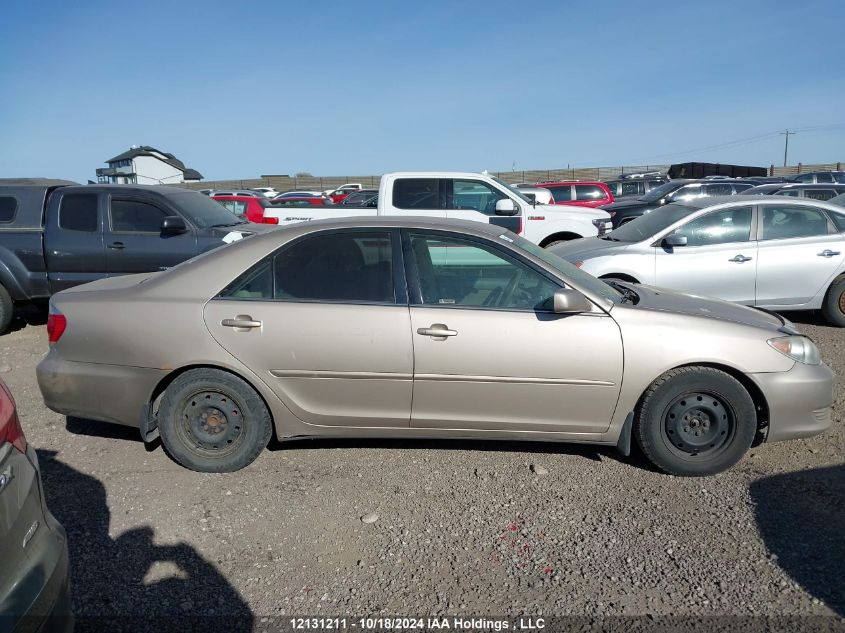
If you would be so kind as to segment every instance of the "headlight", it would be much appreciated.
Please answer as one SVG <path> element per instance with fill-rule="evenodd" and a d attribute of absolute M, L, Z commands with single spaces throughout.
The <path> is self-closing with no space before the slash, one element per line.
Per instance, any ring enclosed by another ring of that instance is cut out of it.
<path fill-rule="evenodd" d="M 798 362 L 810 365 L 817 365 L 821 363 L 820 353 L 816 345 L 807 337 L 798 335 L 768 339 L 768 344 L 776 350 Z"/>

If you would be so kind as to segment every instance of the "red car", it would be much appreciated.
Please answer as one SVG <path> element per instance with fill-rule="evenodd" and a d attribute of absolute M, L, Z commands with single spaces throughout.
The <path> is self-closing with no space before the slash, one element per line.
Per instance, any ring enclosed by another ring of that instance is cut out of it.
<path fill-rule="evenodd" d="M 573 205 L 593 208 L 614 202 L 614 198 L 608 186 L 604 182 L 584 181 L 561 181 L 540 183 L 536 185 L 547 189 L 552 192 L 555 204 Z"/>
<path fill-rule="evenodd" d="M 262 197 L 256 197 L 233 195 L 212 195 L 211 198 L 217 201 L 236 215 L 253 223 L 264 223 L 264 208 L 272 206 L 269 199 Z"/>

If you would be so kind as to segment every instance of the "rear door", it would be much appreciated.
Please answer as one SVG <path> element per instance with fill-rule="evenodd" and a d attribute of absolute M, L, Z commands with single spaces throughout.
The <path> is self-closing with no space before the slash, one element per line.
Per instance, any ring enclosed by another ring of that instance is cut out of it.
<path fill-rule="evenodd" d="M 687 236 L 687 246 L 669 247 L 659 245 L 655 247 L 655 285 L 752 305 L 755 299 L 755 282 L 757 263 L 757 244 L 753 237 L 753 206 L 749 205 L 718 210 L 699 216 L 676 229 L 673 233 Z"/>
<path fill-rule="evenodd" d="M 58 199 L 58 207 L 51 199 L 45 234 L 45 255 L 51 292 L 55 293 L 74 286 L 96 280 L 107 275 L 107 266 L 104 242 L 103 225 L 105 194 L 93 192 L 71 192 L 65 193 L 59 190 L 52 195 Z"/>
<path fill-rule="evenodd" d="M 397 230 L 352 229 L 314 233 L 286 245 L 245 272 L 233 271 L 234 281 L 204 308 L 206 326 L 220 345 L 257 374 L 301 421 L 320 426 L 409 427 L 412 388 L 413 355 L 407 299 Z"/>
<path fill-rule="evenodd" d="M 446 193 L 442 178 L 412 178 L 396 177 L 392 184 L 392 208 L 385 209 L 387 213 L 403 215 L 416 215 L 430 217 L 446 217 L 445 200 Z"/>
<path fill-rule="evenodd" d="M 161 229 L 162 219 L 178 214 L 156 198 L 123 194 L 111 193 L 109 199 L 105 231 L 106 259 L 109 275 L 120 275 L 164 270 L 190 258 L 197 254 L 197 241 L 195 233 L 187 221 L 188 231 L 180 234 L 162 234 Z"/>
<path fill-rule="evenodd" d="M 845 257 L 845 241 L 822 210 L 806 205 L 785 203 L 764 203 L 760 208 L 759 253 L 756 304 L 762 306 L 802 305 L 808 302 L 821 291 L 840 268 Z"/>

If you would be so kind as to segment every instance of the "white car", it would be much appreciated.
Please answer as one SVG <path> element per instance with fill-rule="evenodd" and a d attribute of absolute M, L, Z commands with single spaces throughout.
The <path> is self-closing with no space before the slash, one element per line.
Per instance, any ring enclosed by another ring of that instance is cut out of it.
<path fill-rule="evenodd" d="M 333 206 L 314 206 L 292 209 L 283 207 L 265 209 L 265 216 L 281 226 L 303 221 L 353 216 L 409 215 L 477 221 L 502 226 L 544 248 L 561 241 L 605 234 L 611 227 L 611 216 L 603 210 L 575 206 L 538 204 L 504 182 L 487 174 L 460 172 L 397 172 L 381 176 L 377 208 Z"/>
<path fill-rule="evenodd" d="M 271 187 L 256 187 L 252 190 L 261 193 L 264 197 L 269 198 L 273 198 L 280 194 L 275 188 Z"/>
<path fill-rule="evenodd" d="M 594 276 L 664 287 L 714 297 L 771 310 L 821 310 L 826 319 L 836 325 L 845 326 L 845 207 L 805 198 L 785 198 L 781 196 L 732 196 L 728 197 L 694 199 L 657 208 L 604 236 L 556 246 L 552 251 Z"/>
<path fill-rule="evenodd" d="M 521 186 L 513 185 L 513 188 L 519 191 L 525 196 L 539 204 L 549 205 L 550 204 L 555 204 L 554 198 L 551 190 L 543 187 L 533 186 Z"/>
<path fill-rule="evenodd" d="M 322 192 L 326 195 L 334 194 L 339 192 L 342 193 L 351 192 L 363 189 L 363 185 L 360 183 L 347 183 L 338 187 L 325 190 Z"/>

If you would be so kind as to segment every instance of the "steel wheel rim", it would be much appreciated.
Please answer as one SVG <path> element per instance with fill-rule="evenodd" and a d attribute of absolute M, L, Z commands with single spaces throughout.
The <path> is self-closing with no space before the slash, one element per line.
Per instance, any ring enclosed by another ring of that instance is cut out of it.
<path fill-rule="evenodd" d="M 179 410 L 179 419 L 176 427 L 181 440 L 193 451 L 208 457 L 224 457 L 236 451 L 245 436 L 245 424 L 241 404 L 228 394 L 212 390 L 198 390 L 183 400 Z"/>
<path fill-rule="evenodd" d="M 731 405 L 722 397 L 716 394 L 704 391 L 693 391 L 682 394 L 673 399 L 665 409 L 662 422 L 663 439 L 672 452 L 686 459 L 695 459 L 711 457 L 724 451 L 731 443 L 736 431 L 736 415 Z"/>
<path fill-rule="evenodd" d="M 845 314 L 845 291 L 844 291 L 839 295 L 838 302 L 838 307 L 840 312 L 844 314 Z"/>

